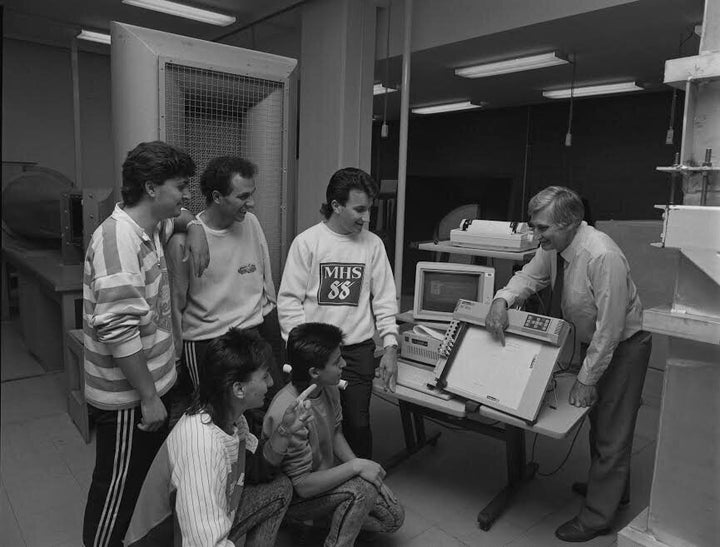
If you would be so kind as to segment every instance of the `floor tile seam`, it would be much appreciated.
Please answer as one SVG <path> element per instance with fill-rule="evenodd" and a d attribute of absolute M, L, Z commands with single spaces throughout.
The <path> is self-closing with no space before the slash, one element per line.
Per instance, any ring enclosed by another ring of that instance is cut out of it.
<path fill-rule="evenodd" d="M 464 540 L 457 537 L 456 533 L 449 530 L 448 530 L 438 523 L 434 526 L 446 534 L 451 537 L 462 545 L 467 547 L 471 547 L 471 545 Z"/>
<path fill-rule="evenodd" d="M 25 546 L 27 547 L 28 541 L 25 535 L 21 526 L 14 506 L 13 501 L 10 496 L 3 480 L 2 483 L 2 487 L 4 491 L 7 498 L 12 517 L 14 519 L 18 533 L 19 533 Z"/>

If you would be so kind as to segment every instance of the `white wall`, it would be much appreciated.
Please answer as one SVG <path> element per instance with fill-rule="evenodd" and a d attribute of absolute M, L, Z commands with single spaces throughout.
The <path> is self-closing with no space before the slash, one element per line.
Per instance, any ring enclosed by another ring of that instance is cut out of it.
<path fill-rule="evenodd" d="M 3 44 L 3 138 L 2 155 L 4 161 L 21 161 L 36 162 L 41 166 L 55 169 L 75 181 L 75 163 L 72 86 L 70 50 L 10 39 L 4 39 Z M 108 56 L 79 52 L 80 100 L 84 186 L 112 186 L 113 165 L 110 111 L 110 65 Z"/>

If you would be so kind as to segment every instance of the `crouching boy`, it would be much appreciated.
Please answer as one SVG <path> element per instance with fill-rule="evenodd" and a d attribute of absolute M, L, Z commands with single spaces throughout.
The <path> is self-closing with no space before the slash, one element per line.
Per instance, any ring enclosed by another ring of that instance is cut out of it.
<path fill-rule="evenodd" d="M 404 510 L 389 488 L 383 482 L 385 471 L 374 461 L 355 457 L 342 432 L 342 413 L 338 385 L 345 362 L 341 355 L 342 333 L 337 327 L 323 323 L 304 323 L 291 330 L 287 344 L 287 358 L 292 367 L 291 382 L 275 396 L 266 415 L 263 428 L 263 437 L 281 434 L 292 438 L 280 466 L 293 483 L 294 493 L 287 517 L 300 521 L 329 519 L 329 532 L 324 546 L 352 546 L 360 531 L 391 533 L 399 529 L 404 520 Z M 315 388 L 308 397 L 310 418 L 304 421 L 305 427 L 295 432 L 290 431 L 281 423 L 284 412 L 308 386 L 315 384 Z"/>

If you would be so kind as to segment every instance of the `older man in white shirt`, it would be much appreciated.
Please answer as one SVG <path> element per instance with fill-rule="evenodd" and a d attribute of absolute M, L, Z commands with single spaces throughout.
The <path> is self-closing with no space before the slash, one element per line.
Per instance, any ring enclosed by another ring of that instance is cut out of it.
<path fill-rule="evenodd" d="M 509 281 L 506 287 L 498 291 L 486 319 L 487 329 L 503 343 L 508 322 L 506 310 L 552 284 L 553 290 L 549 313 L 571 323 L 582 350 L 582 365 L 570 393 L 569 402 L 577 407 L 593 406 L 590 412 L 590 439 L 591 463 L 587 483 L 574 483 L 573 490 L 586 498 L 578 516 L 559 527 L 554 534 L 563 541 L 582 542 L 609 532 L 617 509 L 629 501 L 630 460 L 635 423 L 651 349 L 651 336 L 642 330 L 642 307 L 625 257 L 613 239 L 583 222 L 584 209 L 581 199 L 573 190 L 553 185 L 536 194 L 529 203 L 530 224 L 539 238 L 540 248 L 531 261 Z"/>

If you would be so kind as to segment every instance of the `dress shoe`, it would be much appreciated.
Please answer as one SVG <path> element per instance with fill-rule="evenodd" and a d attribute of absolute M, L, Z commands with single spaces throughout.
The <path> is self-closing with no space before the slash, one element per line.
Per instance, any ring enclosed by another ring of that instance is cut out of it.
<path fill-rule="evenodd" d="M 585 527 L 579 520 L 577 516 L 556 529 L 555 534 L 558 539 L 567 542 L 585 542 L 593 539 L 598 536 L 607 534 L 610 532 L 610 528 L 598 529 L 593 529 Z"/>
<path fill-rule="evenodd" d="M 585 498 L 587 494 L 587 483 L 581 482 L 574 482 L 571 487 L 572 491 L 577 494 Z M 629 505 L 630 501 L 629 497 L 626 497 L 626 494 L 624 493 L 620 501 L 620 507 L 623 508 Z"/>

